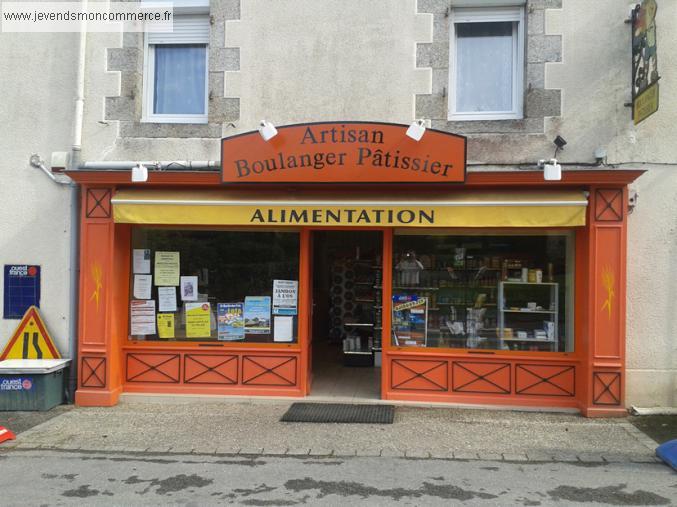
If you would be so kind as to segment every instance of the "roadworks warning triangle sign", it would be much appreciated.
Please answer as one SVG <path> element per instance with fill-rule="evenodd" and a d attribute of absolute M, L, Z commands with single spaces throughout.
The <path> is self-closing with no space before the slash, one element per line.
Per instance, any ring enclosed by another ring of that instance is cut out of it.
<path fill-rule="evenodd" d="M 26 312 L 14 333 L 6 346 L 0 355 L 0 361 L 7 359 L 60 359 L 61 357 L 53 342 L 39 313 L 35 306 L 31 306 Z"/>

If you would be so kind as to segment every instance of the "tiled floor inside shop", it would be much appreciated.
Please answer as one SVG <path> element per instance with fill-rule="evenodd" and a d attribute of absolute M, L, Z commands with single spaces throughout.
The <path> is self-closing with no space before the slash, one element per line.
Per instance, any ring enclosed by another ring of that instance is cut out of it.
<path fill-rule="evenodd" d="M 310 399 L 323 399 L 334 398 L 338 401 L 350 401 L 379 400 L 380 396 L 381 368 L 372 367 L 351 367 L 343 365 L 343 356 L 338 347 L 329 345 L 321 347 L 321 350 L 315 350 L 313 361 L 313 381 L 311 387 Z"/>

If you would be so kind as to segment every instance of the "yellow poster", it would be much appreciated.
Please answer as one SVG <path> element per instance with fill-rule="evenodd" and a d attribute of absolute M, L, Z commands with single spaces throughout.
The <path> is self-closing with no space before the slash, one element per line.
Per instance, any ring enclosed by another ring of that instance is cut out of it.
<path fill-rule="evenodd" d="M 174 314 L 170 313 L 157 313 L 157 323 L 158 337 L 163 339 L 167 339 L 174 338 L 175 336 Z"/>
<path fill-rule="evenodd" d="M 186 302 L 185 305 L 186 329 L 186 336 L 189 338 L 209 338 L 211 334 L 210 323 L 210 303 L 192 303 Z"/>
<path fill-rule="evenodd" d="M 178 252 L 157 251 L 155 254 L 155 286 L 179 286 L 180 266 L 180 253 Z"/>

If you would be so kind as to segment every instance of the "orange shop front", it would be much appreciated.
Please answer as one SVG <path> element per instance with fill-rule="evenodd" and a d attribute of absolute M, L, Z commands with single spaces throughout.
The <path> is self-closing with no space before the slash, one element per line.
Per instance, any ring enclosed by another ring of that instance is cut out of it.
<path fill-rule="evenodd" d="M 129 170 L 92 170 L 86 166 L 69 174 L 82 185 L 81 272 L 77 405 L 114 405 L 122 393 L 303 397 L 316 394 L 325 367 L 316 363 L 331 349 L 346 368 L 375 368 L 378 397 L 390 400 L 570 409 L 592 416 L 624 415 L 625 376 L 625 262 L 627 185 L 642 172 L 588 169 L 564 171 L 561 182 L 544 182 L 541 171 L 465 171 L 465 138 L 428 130 L 420 142 L 411 141 L 400 124 L 346 123 L 286 126 L 268 143 L 255 132 L 222 140 L 222 170 L 151 170 L 147 182 L 131 184 Z"/>

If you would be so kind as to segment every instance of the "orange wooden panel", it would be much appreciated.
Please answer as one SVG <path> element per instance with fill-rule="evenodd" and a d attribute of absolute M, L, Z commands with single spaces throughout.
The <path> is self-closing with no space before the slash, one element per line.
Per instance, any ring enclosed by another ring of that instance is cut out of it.
<path fill-rule="evenodd" d="M 498 394 L 510 394 L 511 390 L 511 368 L 510 363 L 505 363 L 470 361 L 454 361 L 452 364 L 452 390 L 455 392 L 474 393 L 481 394 L 487 393 Z"/>
<path fill-rule="evenodd" d="M 82 230 L 83 240 L 81 258 L 81 286 L 80 307 L 81 329 L 81 342 L 85 345 L 106 345 L 107 304 L 109 295 L 110 272 L 109 274 L 110 260 L 111 234 L 113 226 L 112 222 L 84 222 Z"/>
<path fill-rule="evenodd" d="M 86 388 L 102 388 L 106 386 L 106 364 L 107 362 L 106 357 L 92 356 L 82 356 L 80 367 L 80 386 Z"/>
<path fill-rule="evenodd" d="M 128 353 L 126 357 L 126 382 L 174 383 L 180 383 L 180 354 L 156 354 Z"/>
<path fill-rule="evenodd" d="M 391 375 L 390 388 L 394 390 L 435 391 L 447 392 L 449 383 L 448 376 L 448 362 L 444 360 L 406 359 L 393 359 L 390 363 L 390 371 Z"/>
<path fill-rule="evenodd" d="M 617 359 L 621 357 L 622 341 L 623 333 L 620 327 L 625 325 L 622 310 L 625 291 L 621 260 L 622 254 L 623 228 L 614 226 L 606 227 L 596 227 L 595 240 L 594 286 L 595 296 L 593 301 L 594 331 L 593 353 L 596 358 L 612 358 Z"/>
<path fill-rule="evenodd" d="M 597 405 L 618 406 L 622 405 L 622 392 L 621 379 L 622 377 L 620 372 L 593 372 L 593 404 Z"/>
<path fill-rule="evenodd" d="M 296 356 L 274 356 L 252 355 L 244 355 L 242 362 L 242 384 L 246 385 L 269 386 L 293 386 L 297 384 L 297 365 L 298 361 Z"/>
<path fill-rule="evenodd" d="M 107 219 L 111 218 L 111 198 L 112 190 L 109 188 L 87 188 L 85 195 L 85 210 L 84 208 L 85 217 L 89 219 Z"/>
<path fill-rule="evenodd" d="M 184 366 L 183 383 L 188 384 L 237 384 L 238 378 L 238 355 L 233 355 L 184 354 Z"/>
<path fill-rule="evenodd" d="M 594 199 L 594 213 L 596 221 L 607 222 L 621 222 L 624 217 L 624 205 L 623 190 L 619 188 L 611 189 L 596 189 Z"/>
<path fill-rule="evenodd" d="M 515 371 L 515 393 L 521 395 L 560 396 L 568 396 L 570 397 L 575 395 L 575 367 L 570 365 L 525 364 L 517 364 Z"/>

